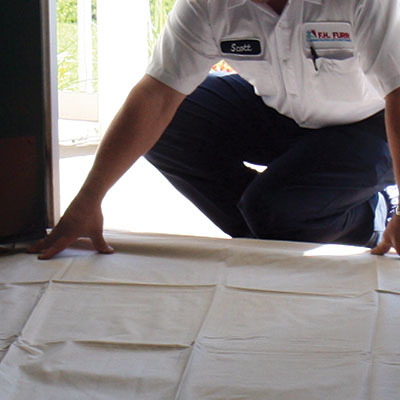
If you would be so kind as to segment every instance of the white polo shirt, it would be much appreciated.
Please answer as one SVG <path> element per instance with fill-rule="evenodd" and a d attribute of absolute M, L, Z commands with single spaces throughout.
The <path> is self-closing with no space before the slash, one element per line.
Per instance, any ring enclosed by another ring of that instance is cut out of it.
<path fill-rule="evenodd" d="M 400 0 L 290 0 L 280 17 L 267 5 L 263 5 L 247 0 L 177 0 L 150 64 L 147 73 L 178 91 L 189 95 L 206 77 L 212 65 L 222 59 L 226 60 L 240 75 L 251 83 L 267 105 L 293 119 L 301 126 L 311 128 L 350 123 L 362 120 L 383 109 L 385 95 L 400 86 Z"/>

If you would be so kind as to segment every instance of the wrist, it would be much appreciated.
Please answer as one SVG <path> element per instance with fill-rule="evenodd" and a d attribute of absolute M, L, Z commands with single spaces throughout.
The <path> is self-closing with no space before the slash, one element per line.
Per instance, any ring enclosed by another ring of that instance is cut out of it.
<path fill-rule="evenodd" d="M 72 202 L 74 206 L 78 206 L 79 208 L 91 210 L 89 209 L 94 208 L 101 207 L 102 199 L 103 201 L 104 196 L 100 194 L 96 191 L 92 190 L 88 187 L 83 186 Z"/>

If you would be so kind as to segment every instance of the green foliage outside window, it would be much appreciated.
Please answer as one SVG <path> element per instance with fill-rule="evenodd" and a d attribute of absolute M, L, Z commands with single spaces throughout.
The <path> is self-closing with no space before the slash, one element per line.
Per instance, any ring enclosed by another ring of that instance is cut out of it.
<path fill-rule="evenodd" d="M 58 75 L 58 90 L 79 92 L 78 61 L 78 38 L 77 15 L 77 0 L 57 0 L 57 53 Z M 92 31 L 93 43 L 93 86 L 95 91 L 97 91 L 97 0 L 92 0 Z"/>
<path fill-rule="evenodd" d="M 162 31 L 165 24 L 167 20 L 168 15 L 172 9 L 175 2 L 175 0 L 150 0 L 151 24 L 152 24 L 151 29 L 149 32 L 149 54 L 151 54 L 153 50 L 159 36 Z"/>
<path fill-rule="evenodd" d="M 59 22 L 64 23 L 68 23 L 70 24 L 77 23 L 77 0 L 58 0 L 57 3 L 57 18 Z"/>

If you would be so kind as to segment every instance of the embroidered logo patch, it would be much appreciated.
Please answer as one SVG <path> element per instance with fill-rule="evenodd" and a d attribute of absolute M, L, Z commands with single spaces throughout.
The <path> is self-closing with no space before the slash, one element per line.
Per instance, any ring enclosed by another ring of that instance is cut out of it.
<path fill-rule="evenodd" d="M 261 54 L 261 45 L 260 40 L 256 39 L 240 39 L 236 40 L 229 40 L 221 41 L 220 45 L 222 53 L 226 54 L 247 55 L 257 55 Z"/>
<path fill-rule="evenodd" d="M 351 24 L 347 22 L 309 22 L 304 24 L 304 39 L 306 48 L 313 47 L 319 49 L 338 48 L 345 49 L 349 49 L 353 48 L 353 36 Z"/>
<path fill-rule="evenodd" d="M 318 31 L 314 29 L 312 30 L 308 30 L 306 33 L 306 38 L 308 42 L 330 41 L 342 41 L 351 42 L 350 32 L 338 32 Z"/>

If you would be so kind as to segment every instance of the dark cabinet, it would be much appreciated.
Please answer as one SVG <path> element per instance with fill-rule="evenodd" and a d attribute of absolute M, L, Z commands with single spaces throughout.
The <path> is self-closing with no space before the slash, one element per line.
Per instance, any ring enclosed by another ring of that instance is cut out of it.
<path fill-rule="evenodd" d="M 43 9 L 45 2 L 38 0 L 8 1 L 3 3 L 0 21 L 1 42 L 0 85 L 1 92 L 0 101 L 0 243 L 7 243 L 39 238 L 45 234 L 45 230 L 48 225 L 47 211 L 49 206 L 48 201 L 48 168 L 50 155 L 47 150 L 46 121 L 49 111 L 46 102 L 48 86 L 46 74 L 47 45 L 43 27 Z"/>

